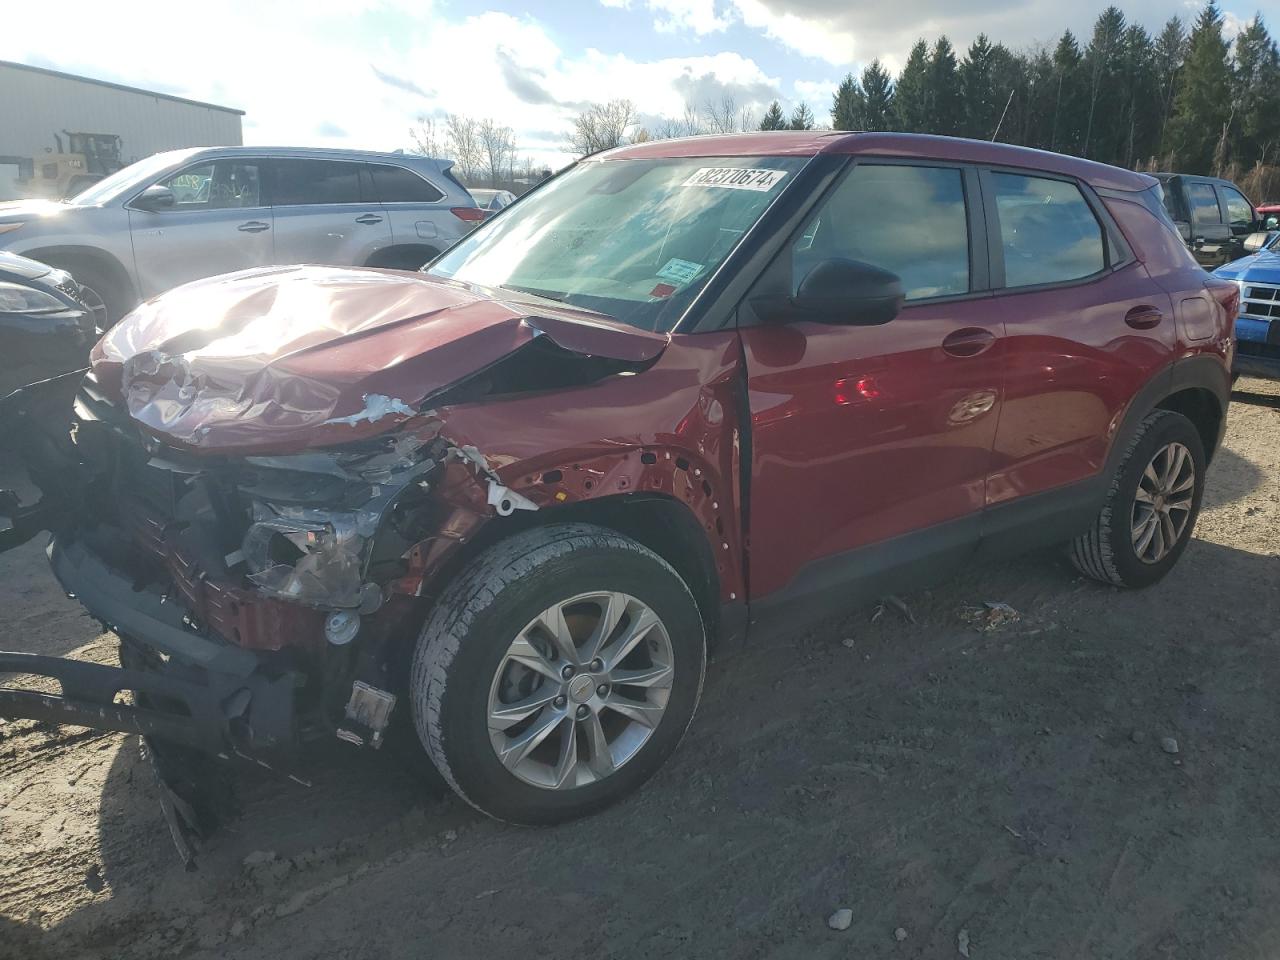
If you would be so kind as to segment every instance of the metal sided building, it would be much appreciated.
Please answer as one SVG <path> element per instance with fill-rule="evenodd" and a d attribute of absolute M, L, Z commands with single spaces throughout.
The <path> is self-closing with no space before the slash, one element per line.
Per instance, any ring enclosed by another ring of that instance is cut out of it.
<path fill-rule="evenodd" d="M 242 110 L 22 64 L 0 60 L 0 158 L 38 158 L 57 149 L 56 135 L 65 138 L 64 130 L 120 136 L 120 157 L 126 164 L 164 150 L 193 146 L 241 145 L 242 141 Z"/>

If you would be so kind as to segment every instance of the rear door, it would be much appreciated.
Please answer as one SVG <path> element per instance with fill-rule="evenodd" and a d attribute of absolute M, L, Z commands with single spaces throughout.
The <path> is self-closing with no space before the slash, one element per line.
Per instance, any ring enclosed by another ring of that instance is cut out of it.
<path fill-rule="evenodd" d="M 1143 265 L 1135 259 L 1096 196 L 1073 179 L 1015 171 L 984 171 L 993 282 L 998 285 L 994 306 L 1005 323 L 1007 355 L 1004 404 L 995 443 L 995 465 L 986 495 L 991 509 L 1055 490 L 1069 499 L 1076 483 L 1096 476 L 1103 467 L 1114 427 L 1131 397 L 1173 358 L 1176 328 L 1169 296 L 1152 281 Z M 992 511 L 987 524 L 1002 523 L 999 511 Z M 1025 526 L 1020 534 L 1029 539 L 1036 531 Z"/>
<path fill-rule="evenodd" d="M 278 158 L 269 161 L 270 198 L 276 230 L 275 259 L 280 264 L 304 263 L 346 266 L 361 266 L 393 241 L 389 217 L 373 196 L 373 188 L 362 162 L 311 158 Z"/>
<path fill-rule="evenodd" d="M 272 263 L 274 255 L 273 211 L 266 205 L 262 188 L 263 160 L 236 158 L 198 161 L 157 182 L 173 191 L 176 204 L 171 208 L 152 211 L 129 208 L 129 221 L 138 279 L 143 300 L 180 284 L 205 277 Z"/>
<path fill-rule="evenodd" d="M 899 316 L 885 325 L 860 327 L 805 320 L 747 323 L 741 328 L 751 416 L 750 569 L 752 597 L 800 595 L 861 577 L 867 570 L 892 570 L 927 557 L 963 556 L 976 543 L 1000 404 L 1003 327 L 991 309 L 976 172 L 951 164 L 860 162 L 845 175 L 756 287 L 791 295 L 817 264 L 834 259 L 858 260 L 890 270 L 902 278 L 907 299 Z"/>
<path fill-rule="evenodd" d="M 393 240 L 397 246 L 422 245 L 442 253 L 462 234 L 463 222 L 450 212 L 445 191 L 413 170 L 389 163 L 367 162 L 366 167 L 370 175 L 374 193 L 388 219 Z M 430 258 L 429 254 L 423 256 L 423 262 Z"/>

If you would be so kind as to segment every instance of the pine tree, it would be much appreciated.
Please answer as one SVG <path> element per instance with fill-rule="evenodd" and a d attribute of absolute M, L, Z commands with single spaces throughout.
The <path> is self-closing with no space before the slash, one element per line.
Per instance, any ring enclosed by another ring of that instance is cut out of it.
<path fill-rule="evenodd" d="M 779 102 L 775 99 L 767 109 L 758 128 L 763 131 L 776 130 L 783 130 L 788 128 L 788 124 Z"/>
<path fill-rule="evenodd" d="M 868 131 L 884 131 L 894 129 L 896 123 L 893 85 L 889 74 L 878 59 L 871 62 L 862 72 L 861 85 L 865 99 L 865 112 L 864 129 Z"/>
<path fill-rule="evenodd" d="M 992 66 L 994 49 L 985 33 L 980 33 L 971 45 L 958 69 L 959 90 L 962 100 L 962 114 L 959 131 L 964 136 L 983 139 L 992 138 L 997 122 L 999 108 L 1005 103 L 1002 96 L 998 107 L 993 89 Z"/>
<path fill-rule="evenodd" d="M 1124 42 L 1126 26 L 1124 14 L 1113 5 L 1104 10 L 1096 20 L 1092 37 L 1084 55 L 1088 109 L 1080 152 L 1083 156 L 1108 162 L 1117 163 L 1125 128 L 1123 109 L 1124 85 Z"/>
<path fill-rule="evenodd" d="M 1237 120 L 1238 140 L 1235 152 L 1236 159 L 1244 163 L 1275 163 L 1280 150 L 1280 53 L 1258 14 L 1238 36 L 1235 45 L 1234 93 L 1233 102 Z"/>
<path fill-rule="evenodd" d="M 802 102 L 793 111 L 789 123 L 789 129 L 794 130 L 811 130 L 814 126 L 814 118 L 812 112 L 808 106 Z"/>
<path fill-rule="evenodd" d="M 852 73 L 848 73 L 833 96 L 833 103 L 831 111 L 833 129 L 854 131 L 866 129 L 866 99 L 862 89 Z"/>
<path fill-rule="evenodd" d="M 1163 156 L 1170 148 L 1166 142 L 1168 122 L 1172 114 L 1177 80 L 1186 56 L 1187 38 L 1181 19 L 1175 16 L 1167 21 L 1155 42 L 1154 61 L 1159 94 L 1159 121 L 1158 148 Z"/>
<path fill-rule="evenodd" d="M 1071 153 L 1078 153 L 1083 145 L 1086 103 L 1083 56 L 1073 35 L 1067 30 L 1060 40 L 1053 55 L 1055 92 L 1054 97 L 1053 119 L 1048 146 L 1050 150 Z"/>
<path fill-rule="evenodd" d="M 1119 142 L 1115 145 L 1119 152 L 1112 161 L 1131 169 L 1142 159 L 1151 157 L 1157 149 L 1160 131 L 1159 119 L 1151 105 L 1159 101 L 1159 87 L 1154 44 L 1145 29 L 1136 23 L 1125 31 L 1123 53 L 1124 88 L 1121 93 L 1122 110 Z"/>
<path fill-rule="evenodd" d="M 1027 56 L 1014 54 L 1001 44 L 997 44 L 991 49 L 990 64 L 991 93 L 993 106 L 991 128 L 985 132 L 985 138 L 1011 143 L 1027 144 L 1031 119 L 1030 106 L 1034 92 L 1035 77 L 1031 61 Z"/>
<path fill-rule="evenodd" d="M 929 107 L 927 132 L 945 135 L 954 135 L 959 131 L 963 118 L 963 100 L 959 86 L 958 67 L 953 47 L 944 34 L 936 41 L 929 61 L 927 95 Z"/>
<path fill-rule="evenodd" d="M 894 94 L 894 104 L 898 123 L 901 129 L 908 132 L 924 132 L 929 128 L 930 118 L 929 77 L 929 54 L 926 42 L 922 39 L 914 44 L 897 82 Z"/>
<path fill-rule="evenodd" d="M 1189 39 L 1187 54 L 1175 99 L 1174 115 L 1169 125 L 1169 134 L 1176 163 L 1181 173 L 1208 174 L 1214 170 L 1215 158 L 1222 161 L 1224 134 L 1231 119 L 1231 76 L 1227 58 L 1228 48 L 1222 36 L 1222 16 L 1215 2 L 1209 0 L 1197 18 Z"/>

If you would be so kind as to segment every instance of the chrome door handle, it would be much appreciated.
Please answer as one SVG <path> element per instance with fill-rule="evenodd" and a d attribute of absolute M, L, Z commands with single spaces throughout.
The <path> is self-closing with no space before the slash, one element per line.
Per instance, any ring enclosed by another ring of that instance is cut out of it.
<path fill-rule="evenodd" d="M 383 217 L 372 214 L 366 214 L 356 218 L 355 222 L 370 225 L 382 222 Z"/>
<path fill-rule="evenodd" d="M 253 233 L 261 232 L 269 229 L 269 224 L 261 221 L 249 221 L 238 226 L 237 229 L 242 232 Z"/>

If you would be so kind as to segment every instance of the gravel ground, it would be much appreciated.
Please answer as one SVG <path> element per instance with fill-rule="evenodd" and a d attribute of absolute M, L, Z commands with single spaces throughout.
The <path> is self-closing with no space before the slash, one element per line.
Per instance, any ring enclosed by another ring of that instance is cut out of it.
<path fill-rule="evenodd" d="M 704 703 L 680 751 L 638 796 L 598 817 L 555 829 L 523 829 L 490 822 L 453 799 L 408 743 L 368 756 L 335 744 L 306 759 L 311 789 L 257 773 L 235 774 L 242 815 L 216 836 L 196 872 L 184 872 L 166 835 L 150 776 L 132 737 L 0 720 L 0 958 L 332 958 L 727 957 L 737 958 L 958 957 L 962 945 L 972 958 L 1106 957 L 1271 958 L 1280 939 L 1280 846 L 1275 691 L 1280 685 L 1280 390 L 1258 381 L 1242 381 L 1193 544 L 1162 585 L 1126 594 L 1079 578 L 1056 552 L 974 569 L 939 589 L 904 596 L 915 625 L 895 606 L 860 610 L 805 635 L 759 642 L 710 666 Z M 55 587 L 36 544 L 0 556 L 0 647 L 113 661 L 115 644 Z M 974 610 L 998 600 L 1017 612 Z"/>

